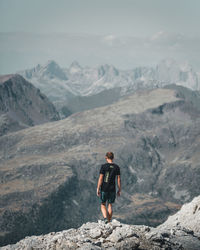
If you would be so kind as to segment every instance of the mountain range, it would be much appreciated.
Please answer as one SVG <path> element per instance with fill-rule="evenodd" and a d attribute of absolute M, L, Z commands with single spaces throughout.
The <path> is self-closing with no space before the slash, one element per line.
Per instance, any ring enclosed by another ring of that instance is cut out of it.
<path fill-rule="evenodd" d="M 115 151 L 115 161 L 121 167 L 122 179 L 122 196 L 115 202 L 114 213 L 118 220 L 134 224 L 143 224 L 155 226 L 163 222 L 168 215 L 178 210 L 181 205 L 199 194 L 200 190 L 199 186 L 200 170 L 199 160 L 200 140 L 200 99 L 199 92 L 190 90 L 181 86 L 171 85 L 162 88 L 138 90 L 115 101 L 109 105 L 73 114 L 65 119 L 58 121 L 51 122 L 20 130 L 0 137 L 0 181 L 1 185 L 0 194 L 0 228 L 1 234 L 0 239 L 1 245 L 13 243 L 27 235 L 40 234 L 76 227 L 88 221 L 95 221 L 101 218 L 98 198 L 96 194 L 96 188 L 100 166 L 104 161 L 104 156 L 107 151 Z"/>
<path fill-rule="evenodd" d="M 140 67 L 129 70 L 120 70 L 113 66 L 105 64 L 94 68 L 90 67 L 81 67 L 77 61 L 74 61 L 69 68 L 62 68 L 54 61 L 49 61 L 44 65 L 39 64 L 34 68 L 25 70 L 19 72 L 27 79 L 28 79 L 40 88 L 45 93 L 50 97 L 50 93 L 46 93 L 46 87 L 50 89 L 55 85 L 67 92 L 62 95 L 58 95 L 58 99 L 56 99 L 56 93 L 52 93 L 52 100 L 59 100 L 62 96 L 65 97 L 68 90 L 72 96 L 87 96 L 96 94 L 104 90 L 111 89 L 118 87 L 125 87 L 126 91 L 133 89 L 158 87 L 162 87 L 169 84 L 175 84 L 187 87 L 193 90 L 200 90 L 200 73 L 194 71 L 188 63 L 177 64 L 175 60 L 171 59 L 165 59 L 158 64 L 155 68 L 149 67 Z M 48 84 L 45 82 L 48 81 Z"/>
<path fill-rule="evenodd" d="M 200 73 L 194 71 L 188 63 L 177 64 L 173 59 L 165 59 L 158 64 L 155 68 L 151 67 L 139 67 L 129 70 L 121 70 L 111 65 L 106 64 L 95 67 L 82 67 L 76 60 L 71 64 L 69 68 L 62 68 L 54 61 L 49 61 L 44 65 L 38 64 L 36 67 L 19 72 L 24 78 L 31 82 L 45 94 L 54 104 L 62 117 L 66 117 L 73 113 L 105 105 L 110 104 L 117 100 L 122 96 L 132 93 L 140 89 L 150 89 L 163 87 L 170 84 L 174 84 L 184 86 L 193 90 L 200 90 Z M 110 98 L 107 98 L 108 94 L 107 93 L 108 89 Z"/>

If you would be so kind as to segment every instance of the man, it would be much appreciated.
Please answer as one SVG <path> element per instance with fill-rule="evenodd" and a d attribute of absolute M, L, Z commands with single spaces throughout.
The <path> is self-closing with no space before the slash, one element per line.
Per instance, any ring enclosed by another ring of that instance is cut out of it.
<path fill-rule="evenodd" d="M 120 196 L 121 192 L 121 187 L 120 170 L 119 166 L 114 163 L 113 164 L 114 154 L 111 152 L 107 152 L 105 158 L 107 162 L 106 164 L 102 165 L 100 170 L 100 174 L 97 187 L 97 196 L 100 196 L 101 200 L 101 211 L 104 218 L 105 223 L 107 223 L 111 221 L 112 217 L 112 204 L 115 202 L 116 194 L 115 180 L 117 176 L 117 182 L 118 188 L 117 195 Z M 106 206 L 106 201 L 108 204 L 107 208 Z"/>

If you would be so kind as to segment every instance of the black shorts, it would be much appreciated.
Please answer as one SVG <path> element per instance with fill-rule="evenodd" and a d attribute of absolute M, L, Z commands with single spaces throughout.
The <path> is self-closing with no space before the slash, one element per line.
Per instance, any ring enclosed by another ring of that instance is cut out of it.
<path fill-rule="evenodd" d="M 109 203 L 114 203 L 115 201 L 116 196 L 116 192 L 105 192 L 101 191 L 101 196 L 100 194 L 101 202 L 102 203 L 106 203 L 107 200 L 108 202 Z"/>

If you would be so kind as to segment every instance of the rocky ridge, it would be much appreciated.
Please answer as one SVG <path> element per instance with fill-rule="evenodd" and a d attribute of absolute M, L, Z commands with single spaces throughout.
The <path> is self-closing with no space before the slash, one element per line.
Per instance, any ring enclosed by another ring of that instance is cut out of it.
<path fill-rule="evenodd" d="M 59 120 L 59 115 L 54 106 L 48 99 L 45 95 L 40 92 L 40 90 L 35 88 L 32 84 L 25 80 L 22 76 L 15 74 L 11 75 L 6 75 L 0 76 L 0 136 L 4 135 L 7 133 L 16 131 L 31 126 L 42 124 L 46 122 Z"/>
<path fill-rule="evenodd" d="M 200 196 L 198 196 L 190 203 L 184 205 L 178 213 L 172 216 L 163 224 L 156 228 L 140 225 L 130 225 L 121 223 L 114 218 L 111 223 L 106 224 L 99 219 L 98 223 L 93 222 L 89 222 L 76 229 L 65 230 L 57 233 L 53 232 L 46 235 L 27 237 L 16 244 L 2 247 L 2 250 L 6 250 L 39 249 L 43 250 L 64 249 L 71 249 L 94 250 L 107 249 L 111 250 L 118 249 L 124 250 L 127 249 L 159 250 L 163 249 L 180 250 L 200 250 L 200 226 L 199 222 L 200 218 Z M 189 220 L 193 222 L 187 227 Z"/>

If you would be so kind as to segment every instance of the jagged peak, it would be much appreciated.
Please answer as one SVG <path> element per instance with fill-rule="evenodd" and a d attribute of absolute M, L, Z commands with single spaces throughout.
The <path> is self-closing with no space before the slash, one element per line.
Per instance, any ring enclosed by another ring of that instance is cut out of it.
<path fill-rule="evenodd" d="M 158 65 L 158 66 L 163 65 L 164 65 L 169 68 L 173 66 L 174 65 L 176 65 L 177 67 L 178 64 L 176 60 L 172 58 L 168 58 L 161 60 Z"/>
<path fill-rule="evenodd" d="M 102 64 L 104 65 L 100 65 L 98 68 L 98 72 L 100 76 L 102 76 L 106 74 L 106 73 L 110 73 L 114 75 L 118 75 L 119 73 L 119 71 L 112 65 L 106 64 Z"/>
<path fill-rule="evenodd" d="M 158 65 L 159 66 L 164 66 L 168 68 L 169 68 L 173 69 L 171 68 L 176 67 L 180 69 L 181 71 L 186 72 L 192 71 L 192 67 L 189 63 L 188 61 L 185 61 L 181 63 L 178 63 L 175 59 L 171 58 L 168 58 L 161 60 Z"/>
<path fill-rule="evenodd" d="M 98 68 L 111 69 L 115 69 L 117 68 L 112 65 L 108 64 L 103 64 L 98 67 Z"/>
<path fill-rule="evenodd" d="M 55 78 L 55 77 L 62 80 L 66 80 L 68 79 L 65 73 L 61 67 L 53 60 L 48 60 L 46 64 L 42 65 L 44 66 L 38 65 L 37 68 L 39 70 L 35 70 L 39 72 L 42 77 Z"/>
<path fill-rule="evenodd" d="M 70 73 L 73 74 L 80 72 L 82 69 L 82 68 L 79 63 L 75 60 L 75 61 L 72 62 L 69 68 Z"/>
<path fill-rule="evenodd" d="M 25 81 L 25 79 L 19 74 L 9 74 L 5 75 L 0 75 L 0 83 L 4 83 L 11 79 L 18 79 L 16 78 L 21 79 Z"/>
<path fill-rule="evenodd" d="M 44 65 L 44 66 L 41 67 L 43 68 L 60 68 L 60 66 L 53 60 L 48 60 Z"/>
<path fill-rule="evenodd" d="M 180 68 L 182 72 L 186 72 L 193 71 L 192 66 L 188 63 L 190 62 L 187 61 L 183 62 L 181 65 L 180 63 Z"/>
<path fill-rule="evenodd" d="M 15 74 L 9 74 L 7 75 L 0 75 L 0 83 L 3 83 L 7 81 L 15 76 Z"/>
<path fill-rule="evenodd" d="M 75 60 L 71 63 L 70 68 L 74 67 L 73 68 L 75 67 L 78 68 L 81 68 L 80 63 L 79 65 L 78 61 Z"/>

